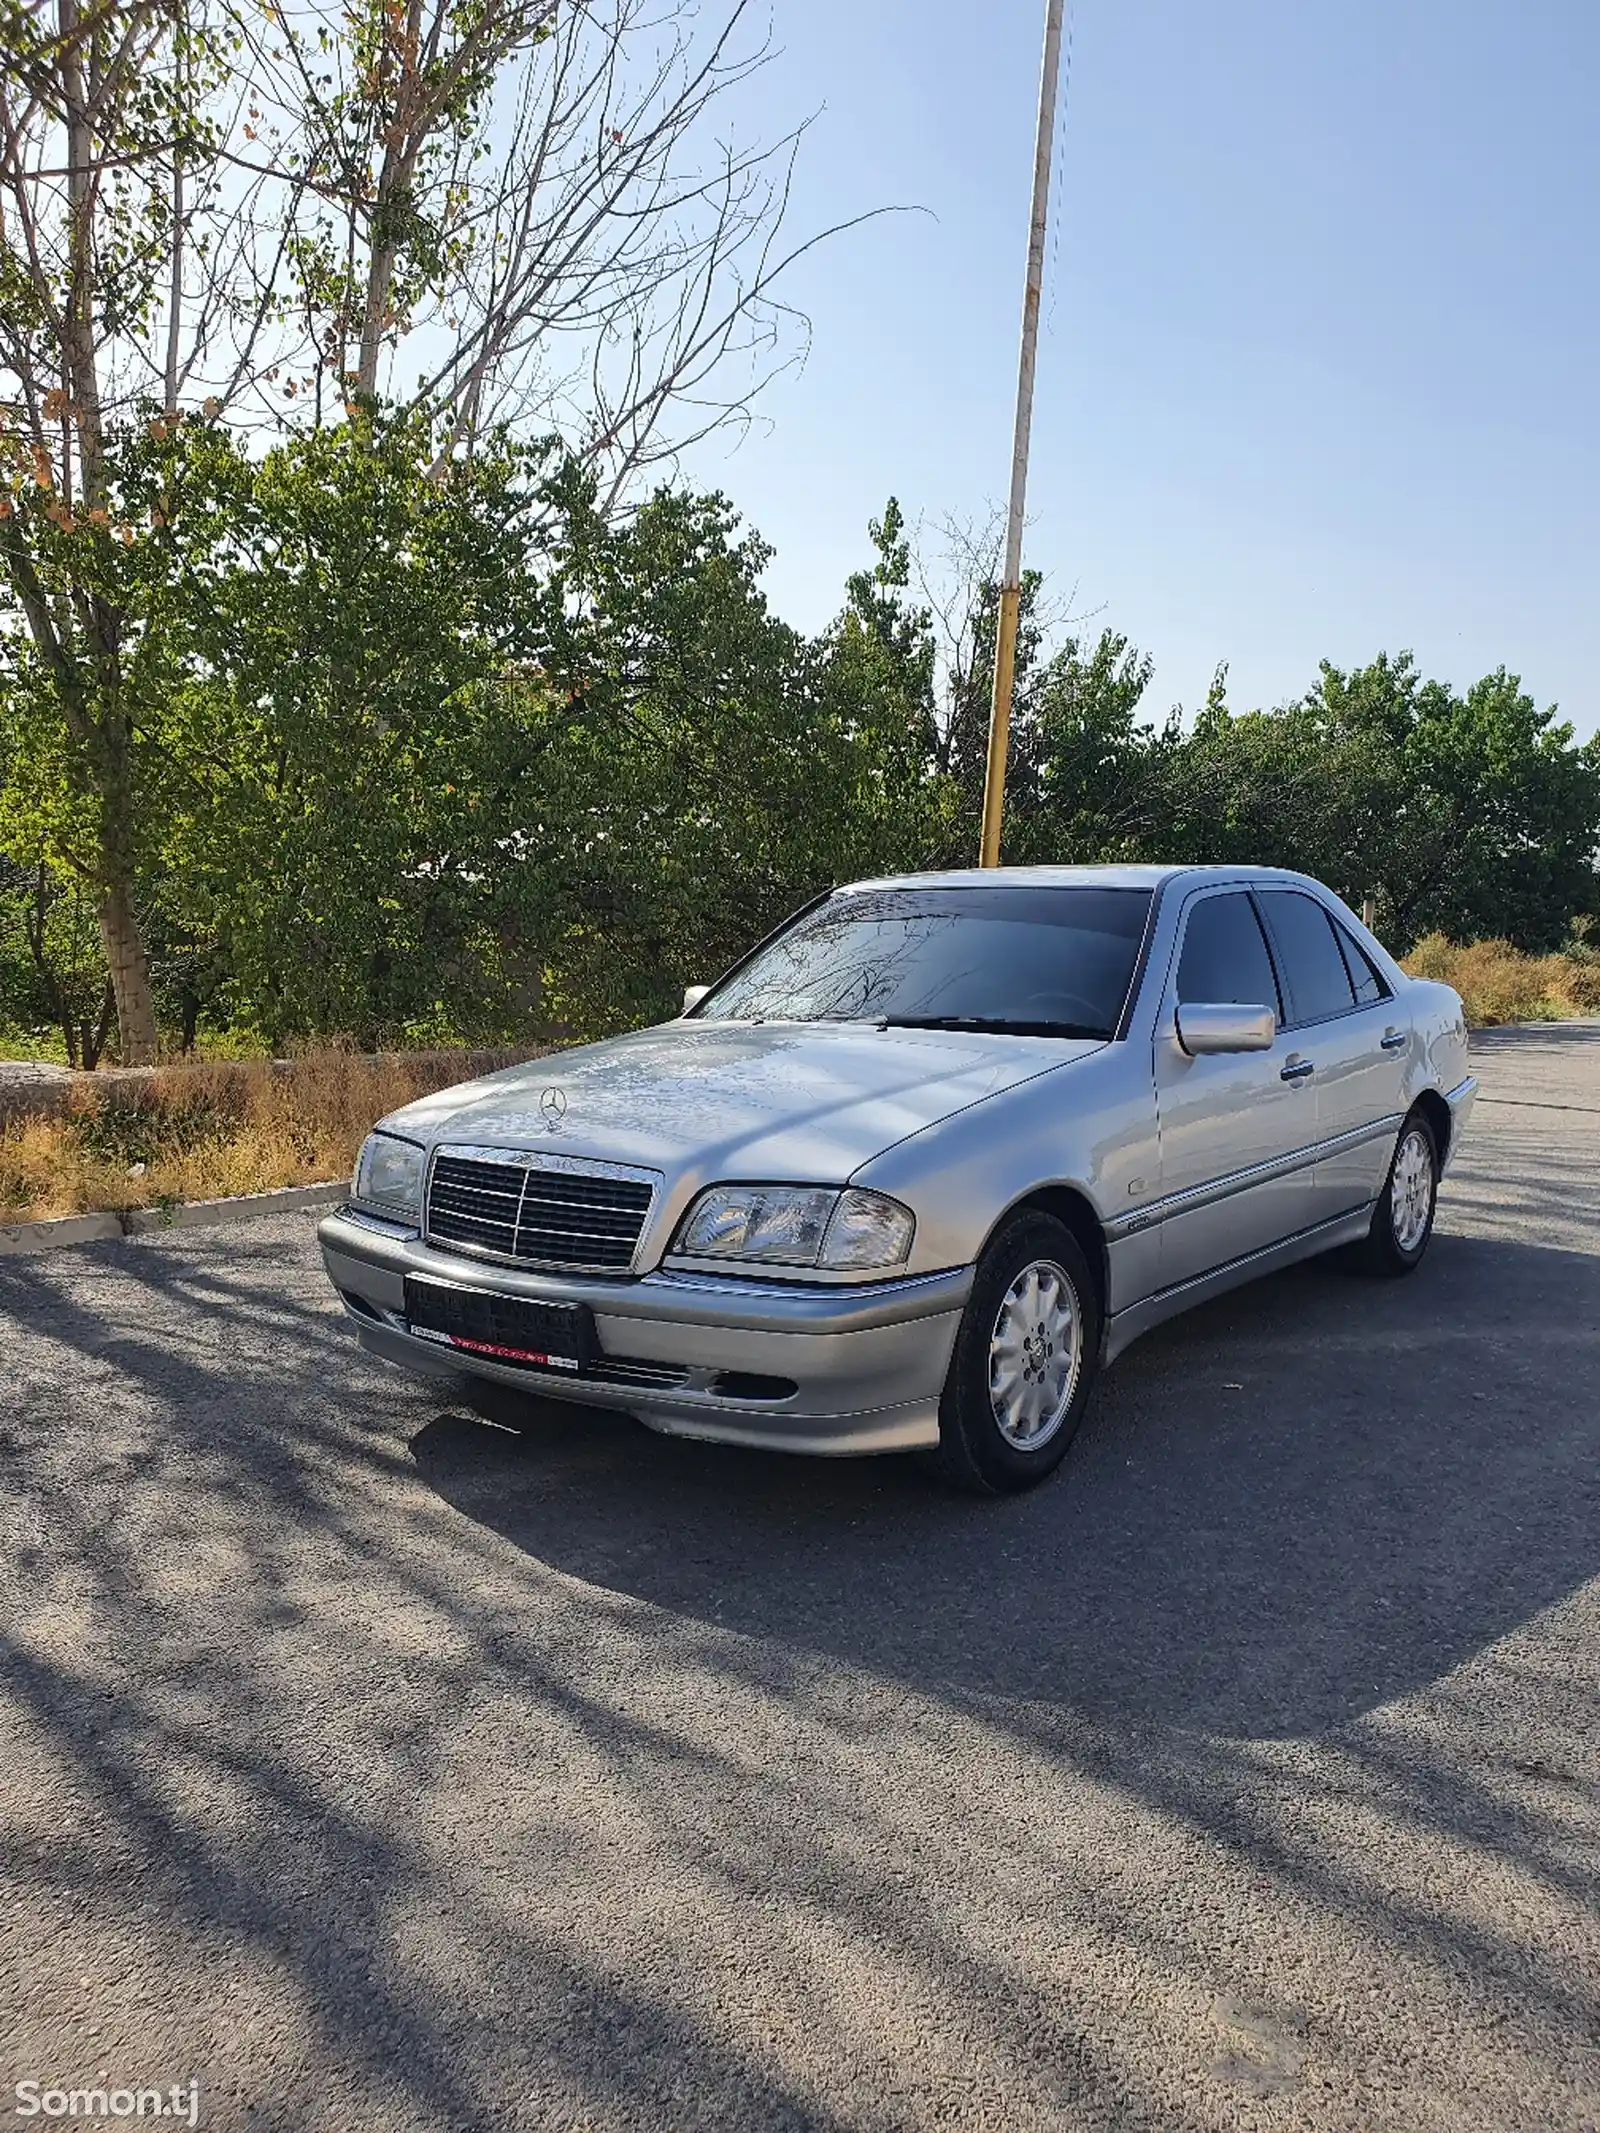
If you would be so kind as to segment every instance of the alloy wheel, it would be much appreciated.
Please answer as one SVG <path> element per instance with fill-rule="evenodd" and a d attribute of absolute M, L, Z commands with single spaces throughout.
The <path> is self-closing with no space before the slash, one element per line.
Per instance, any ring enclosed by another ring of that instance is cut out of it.
<path fill-rule="evenodd" d="M 1398 1249 L 1407 1255 L 1415 1251 L 1426 1232 L 1432 1211 L 1434 1183 L 1432 1154 L 1425 1134 L 1414 1125 L 1404 1134 L 1395 1157 L 1390 1194 L 1393 1235 Z"/>
<path fill-rule="evenodd" d="M 989 1347 L 989 1394 L 995 1423 L 1005 1441 L 1017 1450 L 1035 1451 L 1048 1442 L 1063 1425 L 1076 1389 L 1082 1363 L 1083 1329 L 1078 1297 L 1068 1273 L 1053 1260 L 1033 1260 L 1016 1275 L 997 1309 Z"/>

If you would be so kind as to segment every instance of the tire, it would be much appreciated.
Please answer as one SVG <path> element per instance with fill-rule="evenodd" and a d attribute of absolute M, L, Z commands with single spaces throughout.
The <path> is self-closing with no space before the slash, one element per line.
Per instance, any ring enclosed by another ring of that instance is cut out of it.
<path fill-rule="evenodd" d="M 1397 1278 L 1414 1272 L 1425 1255 L 1434 1225 L 1439 1175 L 1437 1144 L 1432 1126 L 1422 1111 L 1414 1109 L 1403 1122 L 1382 1194 L 1377 1201 L 1366 1241 L 1359 1249 L 1363 1270 L 1380 1277 Z"/>
<path fill-rule="evenodd" d="M 984 1249 L 958 1332 L 940 1409 L 940 1444 L 933 1463 L 947 1481 L 972 1493 L 1016 1493 L 1043 1482 L 1059 1465 L 1079 1427 L 1098 1368 L 1102 1313 L 1097 1285 L 1078 1242 L 1061 1222 L 1043 1213 L 1024 1212 L 1006 1222 Z"/>

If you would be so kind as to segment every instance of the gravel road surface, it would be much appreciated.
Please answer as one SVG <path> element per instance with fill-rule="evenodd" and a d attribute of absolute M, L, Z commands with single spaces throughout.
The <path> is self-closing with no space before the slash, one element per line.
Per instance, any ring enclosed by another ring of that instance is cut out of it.
<path fill-rule="evenodd" d="M 1313 1266 L 1244 1292 L 1148 1338 L 1116 1365 L 1061 1476 L 1033 1498 L 982 1505 L 943 1495 L 906 1463 L 814 1464 L 659 1440 L 625 1420 L 545 1408 L 515 1433 L 360 1356 L 330 1302 L 305 1215 L 0 1263 L 0 1865 L 0 2123 L 18 2083 L 198 2084 L 202 2126 L 360 2133 L 439 2129 L 1102 2129 L 1576 2133 L 1600 2119 L 1600 1023 L 1491 1034 L 1476 1049 L 1485 1092 L 1423 1273 L 1388 1286 Z"/>

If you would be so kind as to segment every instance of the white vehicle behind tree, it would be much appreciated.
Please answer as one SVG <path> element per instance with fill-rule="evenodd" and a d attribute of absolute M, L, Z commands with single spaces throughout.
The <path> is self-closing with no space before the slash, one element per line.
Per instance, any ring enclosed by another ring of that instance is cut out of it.
<path fill-rule="evenodd" d="M 1352 1246 L 1376 1275 L 1409 1275 L 1427 1252 L 1439 1177 L 1455 1151 L 1474 1097 L 1460 998 L 1446 986 L 1409 979 L 1341 901 L 1308 877 L 1263 869 L 1102 867 L 939 873 L 860 883 L 819 898 L 710 988 L 691 988 L 683 1018 L 432 1095 L 382 1121 L 363 1149 L 350 1202 L 321 1224 L 325 1265 L 366 1348 L 417 1370 L 467 1370 L 504 1383 L 627 1411 L 666 1433 L 826 1454 L 924 1450 L 964 1486 L 999 1491 L 1029 1487 L 1055 1469 L 1081 1417 L 1097 1372 L 1143 1331 L 1223 1290 L 1323 1251 Z"/>

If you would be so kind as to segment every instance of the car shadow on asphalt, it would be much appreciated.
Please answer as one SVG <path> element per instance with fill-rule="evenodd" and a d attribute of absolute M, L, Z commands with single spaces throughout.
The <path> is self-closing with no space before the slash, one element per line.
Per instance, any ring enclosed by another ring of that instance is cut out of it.
<path fill-rule="evenodd" d="M 1442 1236 L 1414 1281 L 1377 1284 L 1316 1264 L 1237 1293 L 1145 1339 L 1109 1372 L 1065 1467 L 1043 1490 L 998 1502 L 958 1498 L 910 1459 L 816 1462 L 658 1437 L 628 1419 L 478 1385 L 436 1415 L 411 1441 L 421 1478 L 449 1504 L 563 1574 L 756 1639 L 829 1656 L 926 1690 L 1258 1740 L 1322 1734 L 1443 1676 L 1600 1572 L 1600 1258 L 1513 1242 Z"/>

